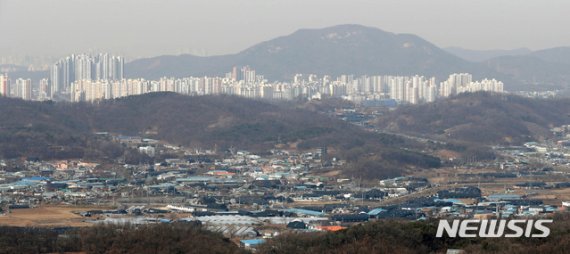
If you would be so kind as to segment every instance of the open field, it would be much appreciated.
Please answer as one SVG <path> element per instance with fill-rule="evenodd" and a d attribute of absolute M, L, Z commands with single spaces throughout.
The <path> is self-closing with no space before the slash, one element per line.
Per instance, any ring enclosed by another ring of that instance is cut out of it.
<path fill-rule="evenodd" d="M 83 222 L 84 218 L 73 212 L 78 212 L 90 210 L 93 208 L 69 207 L 63 206 L 59 207 L 51 206 L 44 206 L 46 207 L 41 207 L 26 209 L 14 209 L 8 214 L 0 216 L 0 225 L 4 226 L 33 227 L 81 227 L 90 226 L 93 224 L 89 223 Z"/>

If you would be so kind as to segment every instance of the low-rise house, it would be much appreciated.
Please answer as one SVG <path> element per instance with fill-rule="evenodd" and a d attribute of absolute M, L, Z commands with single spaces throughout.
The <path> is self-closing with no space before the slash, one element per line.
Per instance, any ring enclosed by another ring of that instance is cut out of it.
<path fill-rule="evenodd" d="M 307 224 L 302 221 L 303 220 L 297 219 L 292 221 L 287 224 L 287 228 L 294 229 L 307 229 Z"/>
<path fill-rule="evenodd" d="M 258 247 L 260 245 L 266 242 L 266 240 L 262 238 L 258 238 L 260 239 L 253 239 L 241 240 L 240 242 L 240 246 L 246 249 L 254 249 Z"/>
<path fill-rule="evenodd" d="M 357 214 L 336 214 L 331 216 L 331 220 L 333 221 L 344 222 L 364 222 L 369 220 L 369 215 L 366 213 L 361 213 Z"/>

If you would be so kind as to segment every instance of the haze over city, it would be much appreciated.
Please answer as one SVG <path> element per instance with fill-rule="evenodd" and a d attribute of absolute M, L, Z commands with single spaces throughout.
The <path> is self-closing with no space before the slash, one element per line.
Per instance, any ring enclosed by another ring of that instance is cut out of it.
<path fill-rule="evenodd" d="M 171 1 L 139 0 L 112 1 L 108 0 L 54 0 L 42 1 L 20 0 L 1 0 L 0 5 L 0 30 L 4 32 L 0 44 L 1 56 L 37 56 L 60 57 L 68 54 L 87 51 L 98 52 L 102 51 L 124 55 L 131 59 L 146 56 L 186 53 L 205 56 L 235 53 L 259 42 L 290 33 L 303 28 L 319 28 L 346 23 L 366 25 L 397 33 L 414 33 L 442 47 L 454 46 L 477 50 L 522 48 L 539 49 L 570 45 L 570 33 L 557 25 L 570 24 L 570 17 L 563 13 L 570 8 L 570 2 L 561 0 L 535 1 L 495 1 L 491 0 L 473 1 L 439 0 L 372 1 L 368 0 L 345 1 L 335 0 L 287 1 L 247 0 L 229 1 L 225 0 Z"/>

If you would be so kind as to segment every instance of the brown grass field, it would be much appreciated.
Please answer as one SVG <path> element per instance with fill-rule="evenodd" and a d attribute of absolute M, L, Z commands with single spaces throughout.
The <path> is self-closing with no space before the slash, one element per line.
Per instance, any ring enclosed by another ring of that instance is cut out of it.
<path fill-rule="evenodd" d="M 49 206 L 45 206 L 41 207 L 26 209 L 14 209 L 8 214 L 0 216 L 0 226 L 7 226 L 30 227 L 57 227 L 62 226 L 80 227 L 91 226 L 91 223 L 84 222 L 84 218 L 77 214 L 73 213 L 90 210 L 93 208 L 84 208 L 60 206 L 61 207 Z"/>

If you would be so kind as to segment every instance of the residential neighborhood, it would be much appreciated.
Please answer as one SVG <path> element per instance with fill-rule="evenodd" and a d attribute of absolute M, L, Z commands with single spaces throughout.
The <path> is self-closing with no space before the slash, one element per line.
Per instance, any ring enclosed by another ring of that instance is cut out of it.
<path fill-rule="evenodd" d="M 197 223 L 237 241 L 245 248 L 251 249 L 265 240 L 286 232 L 334 231 L 368 221 L 388 219 L 418 220 L 460 218 L 486 219 L 491 218 L 546 217 L 565 212 L 570 204 L 570 174 L 568 167 L 568 148 L 563 140 L 567 135 L 567 126 L 560 129 L 561 141 L 542 143 L 530 143 L 523 147 L 497 147 L 505 159 L 489 164 L 467 164 L 453 169 L 454 174 L 442 169 L 432 172 L 421 172 L 408 176 L 380 180 L 372 184 L 363 184 L 363 180 L 331 174 L 326 170 L 346 163 L 328 155 L 326 147 L 302 152 L 284 149 L 273 149 L 261 155 L 238 149 L 226 150 L 186 148 L 147 138 L 98 133 L 102 137 L 132 148 L 144 156 L 154 159 L 154 163 L 132 165 L 119 161 L 111 166 L 78 160 L 5 160 L 1 161 L 0 182 L 1 220 L 9 219 L 11 215 L 25 209 L 38 209 L 44 207 L 68 207 L 76 218 L 86 225 L 105 224 L 138 224 L 182 222 Z M 537 163 L 552 164 L 541 168 L 531 167 Z M 546 194 L 558 190 L 559 196 Z"/>

